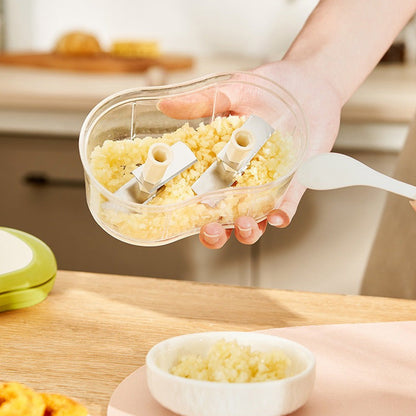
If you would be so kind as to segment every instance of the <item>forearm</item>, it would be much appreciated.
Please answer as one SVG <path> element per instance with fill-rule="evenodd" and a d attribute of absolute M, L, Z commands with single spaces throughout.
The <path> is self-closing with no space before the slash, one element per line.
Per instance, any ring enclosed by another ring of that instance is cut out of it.
<path fill-rule="evenodd" d="M 416 12 L 416 0 L 321 0 L 305 24 L 302 30 L 284 57 L 285 61 L 302 61 L 308 70 L 324 78 L 331 84 L 338 95 L 341 103 L 345 103 L 378 62 L 400 31 Z"/>

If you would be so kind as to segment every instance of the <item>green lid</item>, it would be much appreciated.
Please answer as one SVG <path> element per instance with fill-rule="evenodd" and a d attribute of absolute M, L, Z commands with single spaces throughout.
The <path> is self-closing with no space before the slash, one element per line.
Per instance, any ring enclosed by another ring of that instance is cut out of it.
<path fill-rule="evenodd" d="M 10 228 L 0 227 L 0 295 L 8 292 L 38 287 L 49 282 L 56 275 L 57 267 L 55 258 L 50 248 L 43 242 L 37 238 L 27 233 Z M 29 293 L 39 293 L 39 291 L 33 291 Z M 31 296 L 27 292 L 25 296 Z"/>
<path fill-rule="evenodd" d="M 28 289 L 24 289 L 0 293 L 0 312 L 32 306 L 44 300 L 52 289 L 55 279 L 54 275 L 50 280 L 40 285 Z"/>

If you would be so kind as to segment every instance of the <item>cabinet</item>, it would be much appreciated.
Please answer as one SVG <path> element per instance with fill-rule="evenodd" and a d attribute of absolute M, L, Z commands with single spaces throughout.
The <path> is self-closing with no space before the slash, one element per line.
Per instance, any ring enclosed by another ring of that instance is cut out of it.
<path fill-rule="evenodd" d="M 258 286 L 294 290 L 331 293 L 356 294 L 360 292 L 361 282 L 383 207 L 387 192 L 367 187 L 351 187 L 329 191 L 317 191 L 307 190 L 299 205 L 297 213 L 287 229 L 275 229 L 271 227 L 259 242 L 254 261 Z M 388 175 L 393 174 L 398 152 L 367 150 L 353 150 L 338 147 L 334 150 L 350 155 L 375 169 Z M 403 203 L 408 204 L 404 198 Z"/>
<path fill-rule="evenodd" d="M 86 204 L 82 166 L 78 154 L 78 142 L 76 138 L 15 136 L 3 135 L 0 139 L 0 225 L 19 229 L 32 234 L 46 242 L 54 252 L 60 269 L 87 271 L 160 277 L 243 285 L 251 285 L 251 247 L 241 245 L 232 240 L 223 250 L 213 251 L 203 247 L 196 236 L 165 246 L 147 248 L 128 245 L 113 238 L 103 231 L 94 221 Z"/>

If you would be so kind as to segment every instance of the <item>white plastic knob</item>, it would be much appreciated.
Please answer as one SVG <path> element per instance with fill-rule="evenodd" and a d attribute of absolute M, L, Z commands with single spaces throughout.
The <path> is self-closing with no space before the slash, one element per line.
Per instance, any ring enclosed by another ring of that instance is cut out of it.
<path fill-rule="evenodd" d="M 252 151 L 255 141 L 252 133 L 247 130 L 241 129 L 236 129 L 233 133 L 227 147 L 226 151 L 226 155 L 229 161 L 238 164 L 244 160 L 249 154 Z"/>
<path fill-rule="evenodd" d="M 147 182 L 155 185 L 160 182 L 164 175 L 168 167 L 173 159 L 171 148 L 167 144 L 161 143 L 155 143 L 150 147 L 146 161 L 143 166 L 142 174 L 143 180 Z"/>

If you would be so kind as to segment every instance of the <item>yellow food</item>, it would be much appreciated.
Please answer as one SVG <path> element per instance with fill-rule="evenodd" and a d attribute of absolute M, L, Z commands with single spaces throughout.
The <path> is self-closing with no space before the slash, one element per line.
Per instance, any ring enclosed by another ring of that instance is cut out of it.
<path fill-rule="evenodd" d="M 69 398 L 59 394 L 42 393 L 41 395 L 43 399 L 46 406 L 45 412 L 45 416 L 87 416 L 88 413 L 86 408 Z"/>
<path fill-rule="evenodd" d="M 163 205 L 186 200 L 195 196 L 191 186 L 215 160 L 217 155 L 229 140 L 233 131 L 241 126 L 245 120 L 241 117 L 231 116 L 225 118 L 217 118 L 210 124 L 205 125 L 201 124 L 196 130 L 187 123 L 176 131 L 172 133 L 168 133 L 159 138 L 148 137 L 143 139 L 107 140 L 102 145 L 95 148 L 91 155 L 91 165 L 94 176 L 100 183 L 113 193 L 133 177 L 131 173 L 138 165 L 145 162 L 150 147 L 153 143 L 162 142 L 171 145 L 179 141 L 184 142 L 194 153 L 198 160 L 195 164 L 166 184 L 165 189 L 151 201 L 149 205 Z M 293 144 L 290 138 L 284 138 L 276 131 L 252 160 L 249 166 L 237 180 L 236 186 L 249 186 L 267 183 L 287 173 L 293 162 Z"/>
<path fill-rule="evenodd" d="M 111 54 L 124 57 L 147 58 L 155 58 L 160 56 L 159 44 L 155 41 L 114 41 L 111 48 Z"/>
<path fill-rule="evenodd" d="M 19 383 L 13 382 L 6 383 L 0 386 L 0 416 L 44 416 L 45 405 L 41 396 L 25 386 Z"/>
<path fill-rule="evenodd" d="M 190 355 L 182 357 L 179 360 L 170 370 L 171 374 L 187 378 L 206 381 L 233 383 L 245 383 L 277 380 L 285 378 L 290 361 L 288 357 L 280 350 L 275 350 L 267 352 L 252 351 L 250 346 L 241 346 L 235 341 L 228 342 L 224 340 L 220 340 L 211 347 L 206 357 L 202 357 L 198 355 Z"/>
<path fill-rule="evenodd" d="M 147 207 L 167 205 L 189 200 L 195 197 L 191 186 L 216 159 L 218 154 L 229 140 L 234 130 L 242 126 L 245 120 L 244 116 L 217 117 L 211 124 L 201 124 L 195 129 L 187 123 L 174 132 L 165 134 L 157 139 L 152 137 L 118 140 L 107 140 L 93 150 L 90 157 L 90 164 L 93 176 L 110 192 L 116 191 L 133 177 L 131 173 L 138 165 L 145 162 L 150 147 L 153 143 L 162 142 L 171 145 L 179 141 L 185 142 L 199 160 L 192 166 L 168 182 L 162 191 L 148 203 Z M 116 231 L 126 236 L 146 240 L 160 240 L 199 228 L 206 223 L 219 221 L 225 224 L 233 224 L 236 217 L 243 215 L 249 215 L 255 218 L 261 217 L 274 208 L 276 201 L 284 191 L 284 184 L 278 184 L 265 190 L 258 190 L 253 198 L 253 191 L 228 194 L 213 204 L 197 203 L 183 206 L 174 210 L 135 213 L 104 205 L 105 199 L 92 191 L 90 195 L 90 206 L 102 220 Z M 291 136 L 283 136 L 276 130 L 251 161 L 244 174 L 237 178 L 236 188 L 266 184 L 288 173 L 293 165 L 295 158 L 295 147 Z"/>
<path fill-rule="evenodd" d="M 38 393 L 22 384 L 15 382 L 0 384 L 0 416 L 87 416 L 88 412 L 86 408 L 67 397 L 58 394 Z"/>
<path fill-rule="evenodd" d="M 103 51 L 102 50 L 98 41 L 95 36 L 91 34 L 78 31 L 68 33 L 64 34 L 56 43 L 54 51 L 57 53 L 65 55 L 72 55 L 87 56 L 97 54 Z"/>

